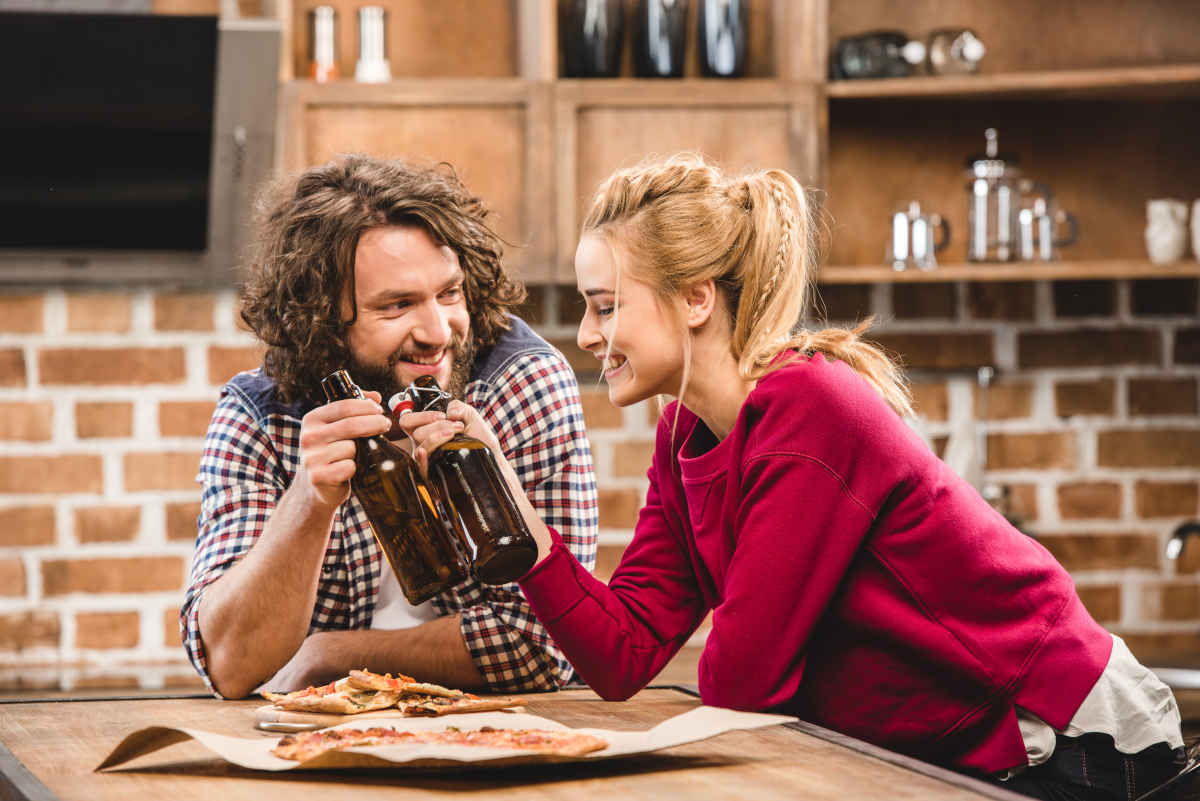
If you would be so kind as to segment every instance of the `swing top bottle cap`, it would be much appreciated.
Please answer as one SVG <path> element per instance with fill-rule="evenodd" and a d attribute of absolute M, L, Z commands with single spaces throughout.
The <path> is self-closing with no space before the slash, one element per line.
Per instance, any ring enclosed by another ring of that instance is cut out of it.
<path fill-rule="evenodd" d="M 414 410 L 414 406 L 413 401 L 408 399 L 401 393 L 397 393 L 388 400 L 388 406 L 394 416 L 398 419 L 405 414 Z"/>
<path fill-rule="evenodd" d="M 448 403 L 451 398 L 450 394 L 442 390 L 437 381 L 431 376 L 421 376 L 413 381 L 404 392 L 404 397 L 412 402 L 414 411 L 439 411 L 444 413 L 448 411 Z"/>

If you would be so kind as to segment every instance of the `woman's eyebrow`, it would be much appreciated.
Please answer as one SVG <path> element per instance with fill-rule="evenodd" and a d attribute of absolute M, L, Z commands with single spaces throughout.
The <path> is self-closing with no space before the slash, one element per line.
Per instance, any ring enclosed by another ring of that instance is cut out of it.
<path fill-rule="evenodd" d="M 598 289 L 590 289 L 582 291 L 582 294 L 586 297 L 594 297 L 602 295 L 610 295 L 614 294 L 612 290 L 596 288 Z"/>

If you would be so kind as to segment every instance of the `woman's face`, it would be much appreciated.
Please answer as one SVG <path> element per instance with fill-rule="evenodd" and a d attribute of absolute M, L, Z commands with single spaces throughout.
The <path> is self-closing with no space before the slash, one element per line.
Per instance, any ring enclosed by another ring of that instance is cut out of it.
<path fill-rule="evenodd" d="M 651 287 L 644 282 L 630 277 L 627 272 L 622 276 L 618 309 L 616 305 L 616 266 L 605 240 L 597 234 L 584 234 L 578 247 L 575 260 L 578 288 L 586 302 L 586 311 L 577 336 L 578 345 L 604 362 L 604 375 L 609 387 L 610 400 L 618 407 L 625 407 L 660 394 L 676 395 L 681 382 L 684 356 L 681 334 L 669 315 L 664 314 Z"/>

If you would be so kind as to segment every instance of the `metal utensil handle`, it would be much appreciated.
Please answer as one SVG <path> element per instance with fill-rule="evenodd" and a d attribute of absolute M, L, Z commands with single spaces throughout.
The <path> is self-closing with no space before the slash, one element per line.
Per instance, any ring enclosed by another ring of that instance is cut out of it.
<path fill-rule="evenodd" d="M 933 249 L 934 253 L 941 252 L 950 243 L 951 235 L 951 231 L 949 223 L 947 219 L 937 214 L 930 215 L 930 223 L 935 226 L 939 227 L 942 231 L 942 242 L 934 244 Z"/>
<path fill-rule="evenodd" d="M 328 725 L 323 723 L 293 723 L 261 721 L 256 724 L 256 728 L 260 730 L 271 732 L 289 733 L 318 730 L 328 728 Z"/>
<path fill-rule="evenodd" d="M 1077 218 L 1072 213 L 1060 210 L 1056 216 L 1062 220 L 1056 219 L 1055 222 L 1066 222 L 1070 228 L 1070 233 L 1066 238 L 1054 240 L 1054 247 L 1066 247 L 1074 244 L 1078 237 L 1079 230 Z"/>

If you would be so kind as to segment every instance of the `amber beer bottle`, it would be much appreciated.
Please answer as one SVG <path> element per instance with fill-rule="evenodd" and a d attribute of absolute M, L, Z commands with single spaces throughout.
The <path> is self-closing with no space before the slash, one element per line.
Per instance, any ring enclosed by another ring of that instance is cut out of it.
<path fill-rule="evenodd" d="M 474 551 L 473 573 L 482 584 L 496 585 L 510 583 L 520 578 L 532 567 L 537 557 L 537 546 L 515 502 L 490 449 L 482 441 L 464 434 L 457 434 L 429 456 L 429 475 L 439 493 L 443 509 L 451 518 L 451 523 Z M 449 397 L 431 376 L 422 376 L 414 381 L 402 395 L 393 396 L 389 403 L 397 418 L 412 404 L 412 411 L 447 411 Z"/>
<path fill-rule="evenodd" d="M 415 460 L 381 436 L 357 438 L 356 471 L 351 483 L 353 492 L 363 507 L 373 532 L 395 575 L 406 599 L 415 606 L 461 583 L 470 577 L 469 559 L 440 518 L 427 484 L 421 477 Z M 330 402 L 365 397 L 344 369 L 321 381 Z"/>

